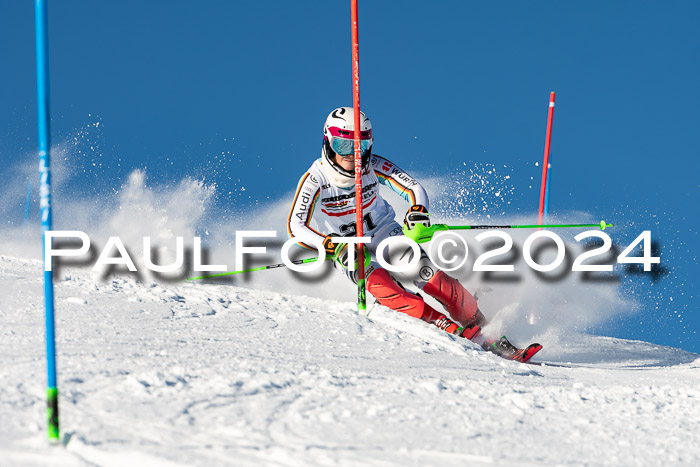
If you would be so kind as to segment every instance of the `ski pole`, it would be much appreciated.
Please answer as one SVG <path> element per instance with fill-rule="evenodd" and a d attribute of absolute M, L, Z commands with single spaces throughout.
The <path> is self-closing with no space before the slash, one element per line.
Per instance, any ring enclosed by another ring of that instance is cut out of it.
<path fill-rule="evenodd" d="M 415 225 L 413 229 L 409 229 L 404 224 L 403 231 L 404 235 L 417 243 L 429 242 L 437 231 L 458 230 L 475 230 L 498 229 L 553 228 L 570 228 L 593 227 L 599 227 L 602 231 L 614 224 L 607 224 L 604 220 L 597 224 L 547 224 L 525 225 L 478 225 L 456 226 L 451 226 L 444 224 L 434 224 L 427 228 L 421 224 Z"/>
<path fill-rule="evenodd" d="M 608 227 L 612 227 L 614 224 L 608 224 L 603 220 L 597 224 L 548 224 L 526 225 L 483 225 L 461 226 L 446 226 L 448 230 L 486 229 L 504 229 L 527 228 L 566 228 L 589 227 L 598 227 L 603 230 Z"/>
<path fill-rule="evenodd" d="M 186 280 L 196 280 L 238 274 L 251 272 L 263 270 L 273 269 L 287 266 L 283 263 L 277 263 L 279 264 L 274 264 L 255 268 L 238 271 L 227 272 L 197 277 L 189 278 Z M 303 264 L 312 262 L 317 261 L 320 257 L 312 257 L 314 258 L 309 258 L 292 261 L 291 260 L 291 264 Z M 325 257 L 324 261 L 329 258 L 330 257 Z"/>

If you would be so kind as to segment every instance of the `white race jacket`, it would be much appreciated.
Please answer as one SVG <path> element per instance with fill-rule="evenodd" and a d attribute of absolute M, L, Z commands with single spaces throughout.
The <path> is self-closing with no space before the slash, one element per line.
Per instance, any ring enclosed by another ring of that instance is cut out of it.
<path fill-rule="evenodd" d="M 329 180 L 322 165 L 327 163 L 321 158 L 316 160 L 300 180 L 289 215 L 287 225 L 289 237 L 317 236 L 322 241 L 327 234 L 339 234 L 343 236 L 356 236 L 356 213 L 355 187 L 341 188 L 333 185 Z M 386 185 L 405 199 L 412 205 L 420 204 L 429 209 L 429 203 L 427 193 L 421 185 L 404 171 L 383 157 L 372 155 L 369 166 L 362 175 L 363 195 L 363 215 L 364 221 L 363 236 L 371 236 L 384 225 L 395 220 L 395 211 L 379 194 L 378 183 Z M 316 250 L 309 245 L 299 242 L 301 246 Z M 318 231 L 312 225 L 312 217 L 318 227 Z"/>

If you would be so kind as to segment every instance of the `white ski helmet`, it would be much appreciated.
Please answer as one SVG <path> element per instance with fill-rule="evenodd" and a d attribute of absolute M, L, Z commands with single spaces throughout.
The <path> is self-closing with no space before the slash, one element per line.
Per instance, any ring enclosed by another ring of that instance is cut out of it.
<path fill-rule="evenodd" d="M 328 116 L 324 124 L 323 155 L 323 165 L 329 166 L 327 171 L 336 186 L 346 187 L 353 185 L 355 176 L 354 170 L 350 171 L 344 169 L 335 162 L 335 154 L 346 156 L 354 154 L 354 109 L 350 107 L 340 107 L 332 111 Z M 371 121 L 364 113 L 360 111 L 360 132 L 362 159 L 362 166 L 367 167 L 371 153 L 373 141 Z"/>

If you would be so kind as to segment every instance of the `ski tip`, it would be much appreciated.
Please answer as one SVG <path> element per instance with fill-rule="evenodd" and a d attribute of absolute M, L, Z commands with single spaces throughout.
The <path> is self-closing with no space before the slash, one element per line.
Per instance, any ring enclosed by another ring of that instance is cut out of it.
<path fill-rule="evenodd" d="M 518 362 L 526 363 L 537 353 L 544 347 L 538 343 L 534 343 L 523 349 L 521 349 L 513 356 L 513 360 L 520 361 Z"/>

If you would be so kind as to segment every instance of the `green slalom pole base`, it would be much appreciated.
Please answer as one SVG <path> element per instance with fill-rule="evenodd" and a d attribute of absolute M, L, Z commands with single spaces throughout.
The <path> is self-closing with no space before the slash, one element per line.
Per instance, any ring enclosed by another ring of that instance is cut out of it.
<path fill-rule="evenodd" d="M 361 279 L 363 280 L 358 280 L 358 313 L 362 315 L 366 314 L 366 288 L 365 279 Z"/>
<path fill-rule="evenodd" d="M 48 431 L 48 436 L 50 444 L 59 444 L 60 442 L 59 420 L 58 415 L 58 390 L 54 387 L 49 387 L 47 390 L 47 409 Z"/>

